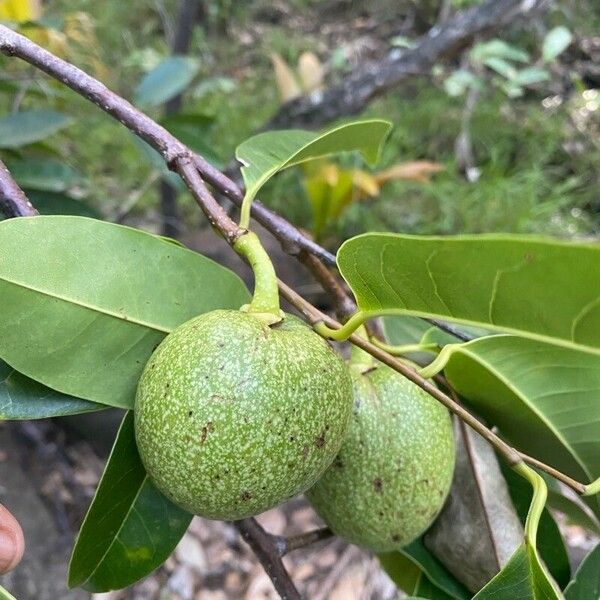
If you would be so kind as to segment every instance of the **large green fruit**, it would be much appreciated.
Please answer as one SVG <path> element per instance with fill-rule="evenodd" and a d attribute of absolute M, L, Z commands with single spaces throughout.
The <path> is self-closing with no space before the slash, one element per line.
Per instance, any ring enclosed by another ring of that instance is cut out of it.
<path fill-rule="evenodd" d="M 135 405 L 135 430 L 140 456 L 153 482 L 173 502 L 192 513 L 210 518 L 232 520 L 260 513 L 305 490 L 312 485 L 332 462 L 342 443 L 352 409 L 352 382 L 347 366 L 325 341 L 297 318 L 287 315 L 281 323 L 271 326 L 252 314 L 237 311 L 216 310 L 193 319 L 174 330 L 159 346 L 147 364 L 139 382 Z"/>
<path fill-rule="evenodd" d="M 354 392 L 354 410 L 347 436 L 336 460 L 307 495 L 313 506 L 334 532 L 352 542 L 377 552 L 396 550 L 408 544 L 429 527 L 442 507 L 450 487 L 453 473 L 455 448 L 451 419 L 445 408 L 413 383 L 383 364 L 362 374 L 360 366 L 351 366 Z"/>

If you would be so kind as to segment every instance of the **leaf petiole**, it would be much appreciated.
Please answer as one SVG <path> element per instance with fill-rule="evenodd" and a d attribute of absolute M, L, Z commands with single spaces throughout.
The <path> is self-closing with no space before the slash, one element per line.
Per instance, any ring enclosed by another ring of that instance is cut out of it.
<path fill-rule="evenodd" d="M 373 315 L 359 311 L 351 316 L 339 329 L 334 329 L 329 327 L 322 321 L 314 324 L 314 330 L 321 336 L 337 341 L 344 341 L 350 337 L 355 331 L 369 319 Z"/>
<path fill-rule="evenodd" d="M 543 478 L 534 470 L 523 462 L 520 462 L 512 467 L 514 471 L 529 481 L 533 489 L 533 495 L 530 506 L 525 525 L 525 535 L 532 548 L 536 549 L 537 533 L 540 519 L 547 500 L 547 487 Z"/>

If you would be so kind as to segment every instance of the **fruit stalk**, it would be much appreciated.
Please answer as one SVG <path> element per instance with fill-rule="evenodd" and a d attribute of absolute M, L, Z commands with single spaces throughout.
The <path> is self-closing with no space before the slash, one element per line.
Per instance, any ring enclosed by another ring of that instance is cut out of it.
<path fill-rule="evenodd" d="M 247 260 L 253 271 L 255 282 L 254 294 L 251 303 L 244 309 L 248 312 L 264 317 L 270 324 L 280 321 L 283 317 L 279 303 L 279 294 L 276 274 L 272 262 L 269 257 L 256 234 L 248 231 L 237 239 L 234 245 L 235 251 Z"/>

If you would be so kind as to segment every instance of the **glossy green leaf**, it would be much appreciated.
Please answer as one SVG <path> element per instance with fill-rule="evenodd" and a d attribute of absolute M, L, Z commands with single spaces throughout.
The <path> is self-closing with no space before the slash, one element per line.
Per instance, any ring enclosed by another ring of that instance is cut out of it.
<path fill-rule="evenodd" d="M 518 334 L 600 355 L 600 279 L 596 276 L 600 269 L 600 244 L 566 242 L 535 237 L 500 235 L 479 235 L 448 237 L 430 237 L 393 234 L 364 234 L 346 241 L 339 250 L 337 259 L 340 270 L 353 290 L 361 310 L 369 315 L 402 314 L 430 317 Z"/>
<path fill-rule="evenodd" d="M 600 544 L 598 544 L 585 558 L 579 567 L 574 578 L 567 587 L 565 591 L 565 596 L 566 600 L 597 600 L 600 596 Z"/>
<path fill-rule="evenodd" d="M 45 418 L 69 415 L 102 410 L 106 406 L 63 394 L 50 389 L 17 372 L 5 362 L 0 360 L 0 420 L 25 420 Z"/>
<path fill-rule="evenodd" d="M 379 554 L 378 557 L 383 567 L 399 586 L 403 580 L 399 578 L 399 570 L 405 567 L 407 560 L 420 569 L 431 583 L 451 597 L 457 600 L 466 600 L 472 596 L 462 584 L 457 581 L 453 576 L 426 548 L 421 539 L 417 539 L 399 552 L 385 553 Z M 411 571 L 411 578 L 415 571 Z"/>
<path fill-rule="evenodd" d="M 84 182 L 83 176 L 70 166 L 55 160 L 31 159 L 25 159 L 27 160 L 7 161 L 7 166 L 20 187 L 35 190 L 54 192 L 64 192 Z"/>
<path fill-rule="evenodd" d="M 553 61 L 555 59 L 571 44 L 573 37 L 572 33 L 564 26 L 558 26 L 549 31 L 544 40 L 542 50 L 543 59 L 547 62 Z"/>
<path fill-rule="evenodd" d="M 253 136 L 238 146 L 236 150 L 236 157 L 243 165 L 241 170 L 245 185 L 247 197 L 254 198 L 262 186 L 276 173 L 289 167 L 311 160 L 333 154 L 356 150 L 360 151 L 368 163 L 373 164 L 378 160 L 381 147 L 391 128 L 391 123 L 381 120 L 364 120 L 341 125 L 321 134 L 299 130 L 270 131 Z"/>
<path fill-rule="evenodd" d="M 447 361 L 444 373 L 451 384 L 482 417 L 497 427 L 508 440 L 518 448 L 586 483 L 600 476 L 600 360 L 599 356 L 514 336 L 499 335 L 445 348 L 439 358 L 441 362 Z M 595 497 L 589 500 L 598 509 Z"/>
<path fill-rule="evenodd" d="M 135 102 L 142 107 L 155 106 L 166 102 L 184 91 L 190 84 L 199 71 L 199 60 L 184 56 L 173 56 L 166 59 L 144 76 L 137 88 L 135 94 Z"/>
<path fill-rule="evenodd" d="M 192 515 L 175 506 L 154 487 L 146 473 L 138 454 L 135 440 L 133 412 L 128 412 L 124 418 L 100 483 L 77 538 L 69 567 L 69 587 L 82 586 L 91 591 L 102 592 L 127 587 L 150 573 L 165 561 L 180 540 L 192 519 Z"/>
<path fill-rule="evenodd" d="M 0 148 L 15 148 L 36 142 L 46 138 L 69 125 L 74 119 L 64 114 L 52 111 L 40 110 L 20 112 L 8 115 L 0 119 Z"/>
<path fill-rule="evenodd" d="M 0 223 L 0 296 L 3 300 L 0 315 L 0 357 L 21 373 L 63 393 L 114 406 L 131 407 L 138 378 L 153 349 L 173 328 L 199 314 L 218 308 L 236 308 L 249 301 L 249 295 L 242 281 L 231 271 L 198 254 L 138 230 L 82 217 L 58 216 L 41 216 L 33 218 L 10 219 Z"/>
<path fill-rule="evenodd" d="M 561 600 L 561 596 L 546 575 L 535 551 L 529 544 L 524 543 L 515 553 L 507 565 L 483 588 L 474 596 L 474 600 Z"/>
<path fill-rule="evenodd" d="M 567 585 L 571 577 L 571 572 L 568 554 L 558 526 L 547 509 L 544 509 L 539 522 L 537 537 L 537 548 L 541 558 L 544 562 L 552 576 L 562 589 Z M 512 470 L 503 465 L 503 473 L 508 485 L 510 495 L 518 515 L 524 525 L 532 498 L 532 491 L 530 485 L 521 477 Z"/>

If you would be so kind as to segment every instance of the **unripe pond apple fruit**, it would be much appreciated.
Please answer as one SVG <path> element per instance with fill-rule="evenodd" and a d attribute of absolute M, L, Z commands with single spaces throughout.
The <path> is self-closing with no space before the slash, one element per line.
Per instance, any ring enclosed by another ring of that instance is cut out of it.
<path fill-rule="evenodd" d="M 413 383 L 387 366 L 381 364 L 364 372 L 361 365 L 351 365 L 354 394 L 354 408 L 347 436 L 333 464 L 307 495 L 316 510 L 334 532 L 347 540 L 376 552 L 397 550 L 410 543 L 429 527 L 443 506 L 451 484 L 455 457 L 455 446 L 451 419 L 447 410 L 433 398 Z"/>
<path fill-rule="evenodd" d="M 314 484 L 332 462 L 340 448 L 348 425 L 352 407 L 352 385 L 348 367 L 327 342 L 296 317 L 287 314 L 281 323 L 270 326 L 254 314 L 232 310 L 215 310 L 188 321 L 166 337 L 149 360 L 139 382 L 135 404 L 135 425 L 137 445 L 144 465 L 153 482 L 171 501 L 190 512 L 207 518 L 233 520 L 258 514 L 304 491 Z"/>

